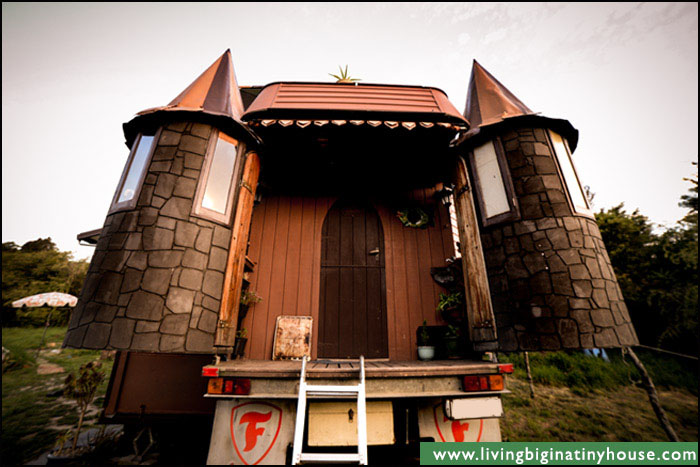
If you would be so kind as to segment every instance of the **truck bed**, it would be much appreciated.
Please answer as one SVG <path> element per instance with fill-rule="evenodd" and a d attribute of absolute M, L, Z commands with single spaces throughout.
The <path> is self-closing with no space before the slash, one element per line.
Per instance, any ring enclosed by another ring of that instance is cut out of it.
<path fill-rule="evenodd" d="M 367 399 L 383 399 L 387 398 L 465 396 L 459 376 L 481 374 L 479 375 L 499 373 L 498 364 L 490 362 L 467 360 L 409 361 L 367 360 L 365 364 L 367 395 Z M 231 378 L 246 378 L 251 380 L 251 391 L 249 395 L 234 397 L 296 399 L 298 394 L 298 384 L 301 367 L 301 361 L 241 360 L 233 360 L 205 366 L 204 370 L 218 368 L 218 377 Z M 359 377 L 359 362 L 339 360 L 315 360 L 307 363 L 307 379 L 313 379 L 315 384 L 354 384 Z M 230 398 L 235 396 L 209 394 L 205 397 Z M 470 395 L 495 394 L 494 390 L 481 393 L 470 393 Z"/>

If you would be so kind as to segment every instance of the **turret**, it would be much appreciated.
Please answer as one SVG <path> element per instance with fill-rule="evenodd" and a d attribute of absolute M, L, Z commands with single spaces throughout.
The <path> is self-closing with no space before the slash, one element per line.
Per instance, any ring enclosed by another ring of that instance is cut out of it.
<path fill-rule="evenodd" d="M 123 126 L 130 153 L 99 238 L 79 300 L 71 318 L 64 345 L 79 348 L 131 350 L 161 352 L 212 353 L 216 330 L 234 329 L 237 303 L 245 251 L 235 242 L 248 236 L 235 221 L 251 209 L 260 164 L 255 152 L 256 138 L 239 120 L 243 107 L 229 51 L 227 51 L 167 106 L 145 110 Z M 240 184 L 248 188 L 239 195 Z M 243 221 L 245 231 L 250 222 Z"/>
<path fill-rule="evenodd" d="M 469 86 L 465 115 L 472 125 L 469 131 L 458 143 L 461 153 L 467 156 L 477 207 L 480 231 L 487 268 L 500 350 L 545 350 L 618 347 L 639 343 L 633 327 L 603 241 L 572 159 L 578 140 L 578 131 L 567 121 L 543 117 L 533 112 L 475 60 Z"/>

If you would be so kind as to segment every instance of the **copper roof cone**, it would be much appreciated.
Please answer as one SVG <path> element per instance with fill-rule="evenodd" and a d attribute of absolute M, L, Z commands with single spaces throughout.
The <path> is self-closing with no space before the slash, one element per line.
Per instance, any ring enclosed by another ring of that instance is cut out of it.
<path fill-rule="evenodd" d="M 157 125 L 162 120 L 179 112 L 187 112 L 192 119 L 211 123 L 219 127 L 236 127 L 251 136 L 251 131 L 241 123 L 240 118 L 244 111 L 241 95 L 235 75 L 230 49 L 227 50 L 183 91 L 166 106 L 147 109 L 138 113 L 136 117 L 124 125 L 127 144 L 131 144 L 142 127 Z"/>
<path fill-rule="evenodd" d="M 201 111 L 226 115 L 239 120 L 243 112 L 243 106 L 232 62 L 230 48 L 220 57 L 191 84 L 168 104 L 167 109 L 172 110 L 179 109 Z"/>
<path fill-rule="evenodd" d="M 530 115 L 534 113 L 510 91 L 475 60 L 474 61 L 468 90 L 465 116 L 474 127 L 498 123 L 506 118 L 524 115 Z"/>
<path fill-rule="evenodd" d="M 464 115 L 471 124 L 470 130 L 454 145 L 460 145 L 469 141 L 471 145 L 492 137 L 507 127 L 528 125 L 553 129 L 566 137 L 572 152 L 576 149 L 578 141 L 578 131 L 566 120 L 550 118 L 536 114 L 474 59 L 468 90 L 466 106 Z"/>

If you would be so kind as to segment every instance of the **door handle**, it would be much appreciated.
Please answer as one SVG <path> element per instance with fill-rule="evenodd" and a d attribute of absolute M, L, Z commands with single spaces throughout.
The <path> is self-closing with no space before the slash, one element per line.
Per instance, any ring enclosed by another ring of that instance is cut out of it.
<path fill-rule="evenodd" d="M 376 255 L 380 253 L 380 249 L 378 248 L 376 248 L 368 252 L 369 255 Z"/>

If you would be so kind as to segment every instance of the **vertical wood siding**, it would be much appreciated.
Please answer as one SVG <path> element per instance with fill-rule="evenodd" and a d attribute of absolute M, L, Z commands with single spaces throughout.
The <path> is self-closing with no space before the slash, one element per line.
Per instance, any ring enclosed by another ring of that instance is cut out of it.
<path fill-rule="evenodd" d="M 312 357 L 316 359 L 319 315 L 321 252 L 321 234 L 325 216 L 336 198 L 326 197 L 267 196 L 254 208 L 248 256 L 256 263 L 255 271 L 250 275 L 251 286 L 264 300 L 252 307 L 241 326 L 248 330 L 249 339 L 245 357 L 252 359 L 271 359 L 274 329 L 277 316 L 284 315 L 312 316 L 314 320 L 312 343 Z M 416 330 L 425 319 L 429 325 L 445 324 L 435 311 L 438 301 L 438 294 L 444 290 L 431 279 L 430 268 L 444 266 L 445 259 L 454 255 L 449 214 L 446 208 L 433 200 L 433 188 L 412 192 L 409 197 L 418 203 L 434 207 L 434 225 L 424 229 L 405 228 L 396 217 L 395 208 L 380 200 L 373 200 L 373 204 L 380 216 L 384 232 L 388 338 L 389 358 L 393 360 L 416 360 Z"/>

